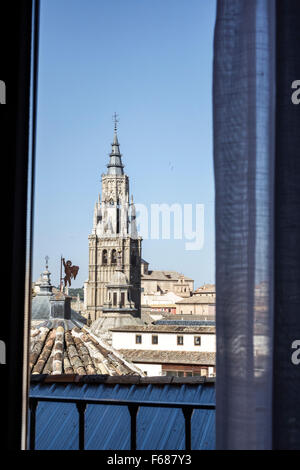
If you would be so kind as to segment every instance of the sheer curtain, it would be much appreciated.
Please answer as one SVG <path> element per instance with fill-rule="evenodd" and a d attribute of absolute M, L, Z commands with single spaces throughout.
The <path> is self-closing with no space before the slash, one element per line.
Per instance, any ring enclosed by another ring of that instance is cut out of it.
<path fill-rule="evenodd" d="M 222 449 L 255 449 L 272 448 L 272 368 L 273 304 L 273 236 L 274 134 L 275 95 L 272 81 L 275 75 L 274 47 L 275 43 L 275 4 L 273 0 L 222 0 L 218 2 L 214 47 L 214 154 L 216 197 L 216 249 L 217 333 L 217 447 Z"/>
<path fill-rule="evenodd" d="M 300 415 L 299 411 L 300 367 L 296 368 L 290 361 L 292 338 L 300 339 L 299 267 L 300 225 L 296 215 L 300 208 L 299 151 L 300 145 L 300 109 L 292 122 L 289 113 L 293 112 L 290 97 L 291 82 L 299 77 L 286 74 L 288 63 L 300 61 L 291 51 L 299 50 L 299 23 L 297 28 L 297 15 L 299 8 L 294 0 L 281 1 L 269 0 L 218 0 L 214 45 L 213 107 L 214 111 L 214 158 L 216 197 L 216 279 L 217 305 L 216 312 L 217 334 L 217 411 L 216 415 L 217 449 L 260 449 L 300 447 Z M 293 222 L 290 227 L 284 209 Z"/>

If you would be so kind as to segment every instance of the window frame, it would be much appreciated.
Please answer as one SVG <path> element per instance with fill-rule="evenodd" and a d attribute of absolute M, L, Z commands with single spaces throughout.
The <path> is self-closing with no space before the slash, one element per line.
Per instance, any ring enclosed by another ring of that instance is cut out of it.
<path fill-rule="evenodd" d="M 158 345 L 158 339 L 158 335 L 152 335 L 151 341 L 152 339 L 152 345 Z M 155 340 L 156 338 L 157 342 L 154 342 L 154 338 Z"/>
<path fill-rule="evenodd" d="M 142 335 L 140 334 L 136 334 L 135 337 L 135 344 L 142 344 Z M 138 341 L 138 338 L 140 338 L 140 341 Z"/>

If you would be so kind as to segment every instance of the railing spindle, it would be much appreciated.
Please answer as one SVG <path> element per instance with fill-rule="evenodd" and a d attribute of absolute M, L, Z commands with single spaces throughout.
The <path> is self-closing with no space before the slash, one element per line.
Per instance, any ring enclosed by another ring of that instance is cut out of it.
<path fill-rule="evenodd" d="M 182 410 L 185 420 L 185 450 L 191 450 L 191 420 L 194 409 L 191 407 L 183 407 Z"/>
<path fill-rule="evenodd" d="M 137 418 L 137 414 L 139 410 L 139 406 L 135 405 L 130 405 L 128 407 L 131 418 L 131 450 L 136 450 L 136 432 L 137 428 L 136 424 Z"/>
<path fill-rule="evenodd" d="M 77 402 L 76 405 L 79 415 L 79 450 L 84 450 L 85 446 L 85 417 L 86 403 L 82 402 Z"/>
<path fill-rule="evenodd" d="M 30 450 L 35 450 L 35 443 L 36 425 L 36 411 L 38 403 L 38 400 L 34 398 L 29 398 L 30 418 L 30 439 L 29 446 Z"/>

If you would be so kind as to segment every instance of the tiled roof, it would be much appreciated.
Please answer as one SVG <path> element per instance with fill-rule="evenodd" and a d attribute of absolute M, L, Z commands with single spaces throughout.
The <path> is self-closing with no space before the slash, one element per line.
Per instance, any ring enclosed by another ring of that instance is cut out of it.
<path fill-rule="evenodd" d="M 176 313 L 178 314 L 172 314 L 164 312 L 160 312 L 162 313 L 162 320 L 176 322 L 179 324 L 183 321 L 200 321 L 211 320 L 215 320 L 215 315 L 199 314 L 182 314 Z M 157 321 L 154 322 L 157 323 Z"/>
<path fill-rule="evenodd" d="M 178 273 L 179 272 L 173 271 L 150 270 L 149 269 L 148 274 L 141 274 L 141 280 L 148 280 L 146 279 L 155 280 L 167 281 L 170 280 L 177 281 L 181 276 L 182 278 L 182 274 Z M 190 281 L 194 281 L 191 278 L 184 276 L 184 280 Z"/>
<path fill-rule="evenodd" d="M 213 292 L 215 293 L 216 292 L 215 285 L 213 284 L 204 284 L 204 285 L 197 288 L 194 292 L 198 293 Z"/>
<path fill-rule="evenodd" d="M 119 332 L 127 332 L 156 333 L 192 333 L 190 334 L 208 333 L 215 334 L 215 326 L 192 326 L 170 325 L 155 325 L 151 325 L 137 326 L 124 326 L 119 328 L 115 328 L 110 331 Z"/>
<path fill-rule="evenodd" d="M 181 351 L 148 350 L 128 349 L 119 349 L 120 353 L 133 362 L 148 363 L 157 363 L 161 364 L 165 363 L 182 364 L 199 365 L 199 366 L 203 365 L 214 366 L 216 362 L 216 353 L 212 352 Z"/>
<path fill-rule="evenodd" d="M 194 295 L 192 296 L 176 302 L 177 306 L 179 304 L 211 304 L 215 305 L 216 301 L 215 297 L 210 296 L 206 296 Z"/>
<path fill-rule="evenodd" d="M 117 351 L 106 343 L 101 339 L 96 337 L 85 329 L 81 329 L 73 324 L 62 320 L 56 320 L 45 322 L 35 322 L 32 326 L 31 334 L 30 357 L 30 368 L 31 374 L 54 374 L 52 375 L 65 374 L 94 375 L 94 374 L 125 375 L 131 374 L 136 375 L 144 375 L 140 370 L 128 361 Z"/>

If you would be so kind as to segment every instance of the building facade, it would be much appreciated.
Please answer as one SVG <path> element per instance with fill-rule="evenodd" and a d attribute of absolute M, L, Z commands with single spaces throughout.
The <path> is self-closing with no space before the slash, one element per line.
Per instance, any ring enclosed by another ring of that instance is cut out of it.
<path fill-rule="evenodd" d="M 195 290 L 190 297 L 181 299 L 176 302 L 176 314 L 189 315 L 201 315 L 208 319 L 215 317 L 215 312 L 216 298 L 215 285 L 209 284 L 204 284 L 204 285 Z"/>
<path fill-rule="evenodd" d="M 203 375 L 211 377 L 215 375 L 216 344 L 215 325 L 199 326 L 198 325 L 188 326 L 167 324 L 164 325 L 126 326 L 112 329 L 112 346 L 149 376 L 161 375 L 184 376 L 196 376 Z"/>
<path fill-rule="evenodd" d="M 117 261 L 120 256 L 121 268 L 130 285 L 130 298 L 138 315 L 140 311 L 141 275 L 141 239 L 138 235 L 136 227 L 136 217 L 134 204 L 129 192 L 129 178 L 124 172 L 115 123 L 114 137 L 106 173 L 102 175 L 102 192 L 95 205 L 92 232 L 89 238 L 89 276 L 84 288 L 85 296 L 84 304 L 87 313 L 93 321 L 101 316 L 104 304 L 112 300 L 108 298 L 108 287 L 117 269 Z M 122 308 L 126 303 L 126 299 L 121 296 L 117 301 L 116 307 Z M 112 299 L 115 297 L 112 292 Z"/>
<path fill-rule="evenodd" d="M 152 295 L 158 293 L 164 294 L 168 292 L 172 292 L 181 297 L 188 297 L 191 295 L 194 288 L 194 280 L 185 276 L 182 274 L 175 271 L 149 270 L 149 263 L 144 260 L 141 260 L 141 281 L 142 293 L 143 297 L 148 295 Z"/>
<path fill-rule="evenodd" d="M 187 315 L 201 315 L 205 317 L 215 317 L 215 305 L 216 305 L 214 297 L 205 297 L 193 295 L 189 298 L 183 299 L 176 302 L 176 314 Z"/>

